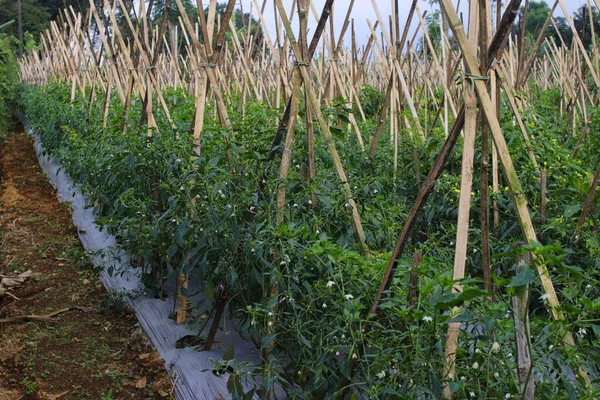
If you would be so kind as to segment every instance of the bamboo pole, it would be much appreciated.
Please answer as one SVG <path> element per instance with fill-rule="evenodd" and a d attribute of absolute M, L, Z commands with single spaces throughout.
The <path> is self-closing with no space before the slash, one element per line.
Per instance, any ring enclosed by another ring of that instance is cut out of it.
<path fill-rule="evenodd" d="M 475 88 L 491 130 L 508 183 L 512 198 L 521 226 L 524 235 L 528 242 L 538 242 L 535 232 L 527 206 L 527 200 L 521 185 L 496 116 L 485 84 L 480 80 L 475 80 Z M 449 0 L 442 0 L 445 12 L 450 20 L 451 26 L 471 74 L 480 75 L 480 69 L 475 57 L 468 47 L 468 42 L 461 21 Z M 536 266 L 544 292 L 549 296 L 546 300 L 554 320 L 565 320 L 564 315 L 560 308 L 560 304 L 549 273 L 545 264 L 537 261 Z M 569 347 L 574 347 L 575 343 L 571 333 L 563 330 L 562 335 L 564 343 Z M 583 369 L 579 366 L 579 374 L 589 387 L 589 377 Z"/>
<path fill-rule="evenodd" d="M 327 148 L 332 158 L 332 162 L 341 181 L 342 186 L 346 195 L 346 200 L 351 213 L 360 247 L 362 251 L 368 252 L 368 247 L 366 243 L 366 239 L 356 204 L 353 198 L 346 174 L 344 170 L 329 128 L 321 112 L 308 72 L 307 64 L 300 64 L 299 69 L 302 75 L 305 89 L 309 94 L 310 105 L 314 114 L 317 119 L 319 126 L 327 144 Z M 297 59 L 302 59 L 300 50 L 296 42 L 294 34 L 282 4 L 280 0 L 275 0 L 292 48 Z"/>
<path fill-rule="evenodd" d="M 464 89 L 465 121 L 463 132 L 464 137 L 461 173 L 461 180 L 458 209 L 457 228 L 454 263 L 453 280 L 458 281 L 464 279 L 467 256 L 468 237 L 471 200 L 471 194 L 473 183 L 473 173 L 475 146 L 475 141 L 477 130 L 477 98 L 474 88 L 467 84 Z M 460 326 L 461 322 L 449 322 L 448 327 L 445 352 L 446 360 L 446 373 L 448 381 L 453 381 L 455 377 L 455 366 Z M 472 2 L 469 9 L 469 27 L 468 46 L 470 51 L 477 53 L 477 45 L 479 21 L 478 14 L 478 2 Z M 454 283 L 453 292 L 458 293 L 463 292 L 460 283 Z M 446 398 L 452 397 L 449 385 L 444 388 Z M 460 308 L 456 307 L 452 310 L 452 315 L 460 314 Z"/>

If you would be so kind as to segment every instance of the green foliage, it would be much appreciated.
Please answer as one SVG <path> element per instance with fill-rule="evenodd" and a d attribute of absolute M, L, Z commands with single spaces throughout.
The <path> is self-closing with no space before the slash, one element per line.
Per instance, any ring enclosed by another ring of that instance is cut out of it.
<path fill-rule="evenodd" d="M 47 28 L 50 20 L 51 16 L 47 9 L 41 5 L 37 0 L 22 0 L 23 32 L 29 32 L 37 38 L 43 30 Z M 18 36 L 17 28 L 18 9 L 16 0 L 0 0 L 0 24 L 13 20 L 16 22 L 6 30 L 6 33 L 15 37 Z"/>
<path fill-rule="evenodd" d="M 0 134 L 9 129 L 11 125 L 13 109 L 14 92 L 14 86 L 18 78 L 17 71 L 17 64 L 14 55 L 15 48 L 14 43 L 14 39 L 2 32 L 12 24 L 5 24 L 0 27 Z"/>
<path fill-rule="evenodd" d="M 572 238 L 579 210 L 589 186 L 589 178 L 596 165 L 600 114 L 590 109 L 591 125 L 578 159 L 571 152 L 579 137 L 571 134 L 572 122 L 557 110 L 559 92 L 534 92 L 538 107 L 523 113 L 538 162 L 549 171 L 547 222 L 538 217 L 539 176 L 528 157 L 521 134 L 509 114 L 503 114 L 501 122 L 544 246 L 533 242 L 519 250 L 514 247 L 523 237 L 506 187 L 492 197 L 503 214 L 490 239 L 495 293 L 482 290 L 479 220 L 479 177 L 475 176 L 466 280 L 461 280 L 462 292 L 454 293 L 452 274 L 462 147 L 460 140 L 420 217 L 418 227 L 405 254 L 424 249 L 424 259 L 418 270 L 418 296 L 413 304 L 406 302 L 411 259 L 401 258 L 395 279 L 376 319 L 368 313 L 396 240 L 419 188 L 414 175 L 416 154 L 422 176 L 429 170 L 445 138 L 439 123 L 423 144 L 408 129 L 401 134 L 398 181 L 391 181 L 393 148 L 385 136 L 371 164 L 352 133 L 346 131 L 346 102 L 341 98 L 323 110 L 337 127 L 335 140 L 349 178 L 372 252 L 367 257 L 358 252 L 350 213 L 319 129 L 315 129 L 317 177 L 306 185 L 305 126 L 300 122 L 288 180 L 284 223 L 275 226 L 276 180 L 266 181 L 262 198 L 255 193 L 266 167 L 271 177 L 277 175 L 278 165 L 265 163 L 280 112 L 258 103 L 240 104 L 238 98 L 227 99 L 234 131 L 223 130 L 218 121 L 207 118 L 200 142 L 200 154 L 194 156 L 189 130 L 195 102 L 185 90 L 165 90 L 164 98 L 173 113 L 176 129 L 172 129 L 161 112 L 156 115 L 158 127 L 149 137 L 147 127 L 139 127 L 142 102 L 134 100 L 127 123 L 115 93 L 105 129 L 102 122 L 102 101 L 94 101 L 89 114 L 89 92 L 70 103 L 70 86 L 54 82 L 42 87 L 21 86 L 19 100 L 49 154 L 58 158 L 93 206 L 99 223 L 124 245 L 136 266 L 140 267 L 149 290 L 161 291 L 163 284 L 173 285 L 179 273 L 196 277 L 201 286 L 188 289 L 205 293 L 208 305 L 200 305 L 203 311 L 226 292 L 237 328 L 252 339 L 258 349 L 276 346 L 260 366 L 236 362 L 231 348 L 224 360 L 215 361 L 214 372 L 229 373 L 228 386 L 235 398 L 263 397 L 277 385 L 293 397 L 332 398 L 344 389 L 339 385 L 355 363 L 358 372 L 352 391 L 362 398 L 439 398 L 446 383 L 444 345 L 449 321 L 462 323 L 457 359 L 457 380 L 449 383 L 456 398 L 502 398 L 519 395 L 515 376 L 514 339 L 511 298 L 530 286 L 532 350 L 536 373 L 544 379 L 536 388 L 540 399 L 566 398 L 566 392 L 580 398 L 598 398 L 597 387 L 588 397 L 580 383 L 568 377 L 557 382 L 551 374 L 578 365 L 597 372 L 600 340 L 600 305 L 598 281 L 600 246 L 592 228 L 600 215 L 594 210 L 578 241 Z M 515 258 L 530 250 L 551 272 L 567 320 L 559 324 L 550 318 L 533 264 L 515 271 Z M 560 331 L 564 328 L 577 333 L 577 349 L 563 346 Z M 366 142 L 370 142 L 378 117 L 360 123 Z M 378 104 L 383 94 L 366 88 L 362 96 Z M 277 282 L 280 295 L 270 298 L 267 289 Z M 462 313 L 455 313 L 455 306 L 464 306 Z M 216 115 L 210 105 L 205 115 Z M 430 125 L 432 116 L 420 116 Z"/>

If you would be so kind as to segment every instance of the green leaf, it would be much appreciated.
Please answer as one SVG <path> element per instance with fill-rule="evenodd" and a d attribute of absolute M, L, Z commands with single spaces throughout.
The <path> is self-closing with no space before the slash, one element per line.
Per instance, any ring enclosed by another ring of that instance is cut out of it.
<path fill-rule="evenodd" d="M 469 322 L 473 320 L 474 319 L 473 315 L 472 315 L 468 313 L 462 313 L 457 316 L 453 318 L 448 321 L 449 323 L 456 322 Z"/>
<path fill-rule="evenodd" d="M 333 204 L 331 198 L 327 197 L 329 196 L 317 195 L 318 200 L 321 202 L 326 209 L 331 209 Z"/>
<path fill-rule="evenodd" d="M 343 123 L 348 124 L 350 123 L 350 121 L 348 117 L 344 114 L 338 114 L 338 117 Z"/>
<path fill-rule="evenodd" d="M 534 280 L 537 275 L 536 271 L 532 270 L 528 265 L 525 265 L 520 267 L 516 276 L 511 279 L 510 283 L 505 286 L 510 287 L 519 287 L 524 286 L 530 284 Z"/>
<path fill-rule="evenodd" d="M 564 215 L 565 219 L 567 219 L 574 215 L 575 214 L 580 211 L 581 207 L 580 205 L 570 205 L 565 208 Z"/>
<path fill-rule="evenodd" d="M 470 289 L 465 289 L 462 293 L 461 292 L 456 300 L 458 302 L 463 302 L 471 300 L 478 297 L 482 297 L 487 295 L 489 294 L 487 291 L 476 288 L 468 288 Z"/>
<path fill-rule="evenodd" d="M 234 346 L 232 343 L 225 352 L 223 356 L 223 360 L 225 361 L 229 361 L 233 359 L 234 355 Z"/>
<path fill-rule="evenodd" d="M 208 281 L 205 288 L 204 293 L 206 298 L 211 301 L 214 301 L 215 297 L 214 295 L 215 287 L 211 281 Z"/>
<path fill-rule="evenodd" d="M 486 316 L 484 320 L 484 323 L 485 333 L 487 333 L 491 332 L 494 328 L 496 324 L 496 320 L 488 316 Z"/>
<path fill-rule="evenodd" d="M 338 127 L 332 126 L 330 128 L 332 135 L 338 138 L 343 138 L 344 136 L 344 131 Z"/>
<path fill-rule="evenodd" d="M 276 338 L 277 334 L 268 334 L 264 336 L 263 337 L 261 341 L 261 349 L 263 349 L 268 347 L 273 344 Z"/>

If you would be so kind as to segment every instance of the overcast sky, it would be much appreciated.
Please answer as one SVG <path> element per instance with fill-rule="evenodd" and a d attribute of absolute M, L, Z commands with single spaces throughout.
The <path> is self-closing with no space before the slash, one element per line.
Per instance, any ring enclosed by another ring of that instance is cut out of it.
<path fill-rule="evenodd" d="M 351 16 L 354 20 L 357 41 L 359 45 L 365 44 L 370 34 L 370 30 L 366 21 L 370 20 L 371 24 L 375 24 L 377 17 L 370 0 L 355 0 Z M 351 0 L 334 0 L 334 20 L 337 35 L 341 29 Z M 275 25 L 273 0 L 268 0 L 264 17 L 273 40 L 275 40 Z M 392 0 L 375 0 L 387 27 L 392 8 Z M 400 7 L 399 18 L 402 32 L 412 1 L 410 0 L 399 0 Z M 581 6 L 587 4 L 587 0 L 563 0 L 570 15 Z M 418 5 L 421 12 L 427 11 L 431 13 L 435 8 L 429 5 L 429 0 L 419 0 Z M 249 11 L 254 0 L 238 0 L 238 4 L 242 6 L 245 12 Z M 461 0 L 460 12 L 464 13 L 464 20 L 467 20 L 468 0 Z M 312 0 L 319 14 L 322 10 L 325 0 Z M 309 27 L 310 31 L 314 31 L 317 22 L 311 11 Z M 281 0 L 290 14 L 292 0 Z M 554 16 L 564 16 L 560 4 L 555 11 Z M 418 20 L 415 15 L 411 29 L 411 34 L 416 27 Z M 259 19 L 253 4 L 253 13 L 256 19 Z M 345 40 L 345 45 L 350 46 L 349 38 Z M 257 4 L 262 5 L 263 0 L 256 0 Z M 551 6 L 554 0 L 545 0 Z M 457 0 L 452 0 L 455 5 Z M 309 38 L 312 36 L 309 31 Z M 297 20 L 297 16 L 293 17 Z"/>

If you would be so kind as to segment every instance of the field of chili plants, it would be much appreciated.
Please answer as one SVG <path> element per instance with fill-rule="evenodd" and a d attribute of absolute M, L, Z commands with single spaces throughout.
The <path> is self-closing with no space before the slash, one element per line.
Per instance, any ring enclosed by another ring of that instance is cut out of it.
<path fill-rule="evenodd" d="M 233 131 L 224 130 L 217 119 L 207 117 L 198 150 L 188 129 L 194 114 L 194 98 L 182 90 L 166 90 L 163 94 L 175 120 L 174 128 L 163 118 L 157 118 L 157 127 L 148 135 L 148 127 L 139 125 L 142 103 L 134 101 L 127 117 L 117 100 L 112 102 L 105 125 L 101 101 L 88 105 L 89 91 L 70 102 L 71 85 L 52 81 L 42 86 L 22 85 L 19 89 L 19 103 L 50 156 L 56 157 L 84 193 L 103 227 L 115 235 L 143 272 L 146 289 L 160 294 L 163 285 L 176 282 L 178 274 L 199 276 L 204 287 L 190 287 L 186 292 L 203 291 L 207 299 L 216 301 L 227 293 L 229 309 L 241 323 L 238 328 L 262 350 L 273 348 L 260 366 L 221 360 L 233 367 L 231 391 L 237 396 L 268 392 L 276 384 L 293 397 L 324 398 L 344 393 L 350 384 L 353 396 L 388 398 L 439 397 L 446 383 L 444 343 L 449 322 L 461 322 L 461 336 L 456 358 L 456 380 L 450 382 L 450 390 L 459 398 L 507 398 L 520 396 L 516 374 L 515 337 L 511 297 L 521 295 L 529 285 L 531 351 L 536 379 L 536 399 L 595 398 L 599 393 L 575 377 L 580 366 L 597 378 L 600 359 L 599 241 L 595 234 L 598 214 L 594 211 L 579 231 L 576 223 L 595 166 L 599 142 L 600 114 L 592 109 L 589 133 L 576 157 L 571 153 L 577 139 L 563 133 L 571 128 L 568 114 L 561 116 L 557 106 L 561 93 L 556 90 L 535 90 L 536 105 L 523 115 L 538 163 L 547 170 L 547 216 L 540 217 L 540 175 L 529 159 L 523 138 L 509 113 L 502 113 L 501 122 L 542 242 L 516 246 L 523 239 L 507 187 L 502 186 L 494 198 L 501 217 L 490 233 L 493 289 L 483 290 L 480 248 L 478 190 L 474 190 L 466 280 L 461 280 L 462 292 L 453 292 L 452 271 L 460 179 L 461 138 L 422 213 L 398 271 L 376 319 L 369 313 L 395 242 L 419 190 L 414 161 L 426 176 L 444 140 L 444 129 L 436 127 L 423 143 L 403 137 L 398 154 L 400 169 L 395 183 L 392 178 L 393 151 L 391 142 L 383 139 L 372 164 L 355 139 L 340 129 L 334 137 L 361 215 L 370 253 L 358 251 L 347 199 L 332 168 L 320 131 L 315 129 L 317 175 L 307 186 L 305 145 L 294 153 L 288 180 L 284 223 L 275 224 L 278 165 L 265 161 L 281 110 L 231 97 L 227 100 Z M 533 267 L 525 265 L 516 271 L 515 260 L 530 251 L 549 268 L 567 319 L 555 322 L 550 316 Z M 347 119 L 343 98 L 323 111 L 333 120 Z M 576 348 L 563 343 L 561 330 L 575 331 Z M 364 91 L 378 107 L 384 96 L 371 87 Z M 375 112 L 361 124 L 362 132 L 374 132 Z M 422 261 L 411 277 L 412 254 L 422 251 Z M 277 284 L 279 295 L 269 296 L 268 289 Z M 296 126 L 300 138 L 305 132 L 305 124 Z M 263 192 L 258 196 L 259 183 L 265 179 Z M 453 312 L 456 306 L 464 306 L 460 315 Z"/>

